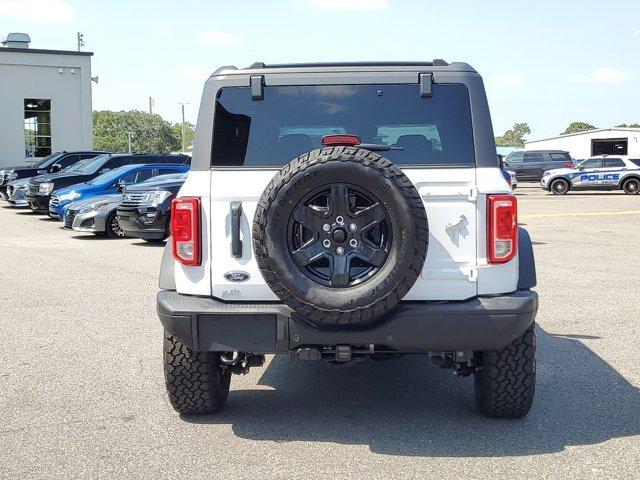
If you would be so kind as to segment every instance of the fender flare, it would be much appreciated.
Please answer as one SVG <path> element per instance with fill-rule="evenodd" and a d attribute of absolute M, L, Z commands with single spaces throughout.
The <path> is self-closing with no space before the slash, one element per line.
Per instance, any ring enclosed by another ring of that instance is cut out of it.
<path fill-rule="evenodd" d="M 175 265 L 175 261 L 172 254 L 171 238 L 169 237 L 164 248 L 159 278 L 159 288 L 165 290 L 176 290 L 175 275 L 174 269 Z"/>
<path fill-rule="evenodd" d="M 537 279 L 534 255 L 532 243 L 530 236 L 527 230 L 519 226 L 518 231 L 518 267 L 519 271 L 517 290 L 528 289 L 535 287 L 537 283 Z"/>

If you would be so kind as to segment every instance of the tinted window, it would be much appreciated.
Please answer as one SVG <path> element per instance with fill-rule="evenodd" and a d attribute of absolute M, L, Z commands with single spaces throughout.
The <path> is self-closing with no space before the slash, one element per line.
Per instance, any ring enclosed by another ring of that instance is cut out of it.
<path fill-rule="evenodd" d="M 150 179 L 153 175 L 155 170 L 156 174 L 157 173 L 156 169 L 146 169 L 137 172 L 136 175 L 135 179 L 135 183 L 137 183 Z"/>
<path fill-rule="evenodd" d="M 580 167 L 585 168 L 598 168 L 602 167 L 602 159 L 587 159 L 580 164 Z"/>
<path fill-rule="evenodd" d="M 570 160 L 570 156 L 568 154 L 560 153 L 549 153 L 550 156 L 553 161 L 561 161 L 565 162 Z"/>
<path fill-rule="evenodd" d="M 64 168 L 75 163 L 80 159 L 79 155 L 68 155 L 55 162 L 54 164 L 60 164 L 62 168 Z"/>
<path fill-rule="evenodd" d="M 91 153 L 87 153 L 85 154 L 81 154 L 80 157 L 82 159 L 88 159 L 93 158 L 99 155 L 100 154 Z"/>
<path fill-rule="evenodd" d="M 621 159 L 617 158 L 607 158 L 605 159 L 604 160 L 604 167 L 607 168 L 620 168 L 625 166 L 624 162 Z"/>
<path fill-rule="evenodd" d="M 513 154 L 509 154 L 505 160 L 507 163 L 512 164 L 522 163 L 523 159 L 523 153 L 517 153 Z"/>
<path fill-rule="evenodd" d="M 630 159 L 631 162 L 637 166 L 639 166 L 640 168 L 640 159 Z"/>
<path fill-rule="evenodd" d="M 321 137 L 328 134 L 345 133 L 358 135 L 363 143 L 383 144 L 392 148 L 383 154 L 398 165 L 452 165 L 469 166 L 475 164 L 471 118 L 468 91 L 464 85 L 434 85 L 432 98 L 420 98 L 418 85 L 327 85 L 323 86 L 268 86 L 264 88 L 264 100 L 252 101 L 249 87 L 222 88 L 216 101 L 212 166 L 281 166 L 297 156 L 312 149 L 321 147 Z"/>
<path fill-rule="evenodd" d="M 101 169 L 112 169 L 131 164 L 132 162 L 131 158 L 129 157 L 117 157 L 111 159 L 107 162 L 105 164 Z"/>
<path fill-rule="evenodd" d="M 179 174 L 185 171 L 183 170 L 185 169 L 175 168 L 162 168 L 164 169 L 160 169 L 159 173 L 160 175 Z"/>
<path fill-rule="evenodd" d="M 524 157 L 524 161 L 527 162 L 542 162 L 544 161 L 543 156 L 541 153 L 526 153 L 525 151 Z"/>

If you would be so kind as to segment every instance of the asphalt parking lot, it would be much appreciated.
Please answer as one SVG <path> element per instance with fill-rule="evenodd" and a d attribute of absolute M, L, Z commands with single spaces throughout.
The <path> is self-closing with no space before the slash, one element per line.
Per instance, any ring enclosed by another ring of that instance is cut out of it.
<path fill-rule="evenodd" d="M 0 204 L 0 243 L 2 251 L 0 381 L 0 478 L 327 478 L 331 479 L 450 478 L 637 478 L 640 465 L 640 331 L 638 315 L 640 308 L 640 197 L 618 193 L 586 193 L 555 197 L 524 183 L 518 190 L 521 223 L 528 228 L 535 243 L 540 301 L 538 338 L 539 352 L 537 395 L 532 412 L 522 421 L 499 421 L 482 418 L 474 406 L 472 378 L 460 380 L 416 357 L 338 367 L 280 357 L 242 377 L 234 376 L 227 406 L 221 415 L 196 419 L 177 416 L 165 397 L 161 359 L 162 330 L 155 314 L 154 298 L 162 249 L 133 239 L 108 240 L 61 229 L 59 222 Z"/>

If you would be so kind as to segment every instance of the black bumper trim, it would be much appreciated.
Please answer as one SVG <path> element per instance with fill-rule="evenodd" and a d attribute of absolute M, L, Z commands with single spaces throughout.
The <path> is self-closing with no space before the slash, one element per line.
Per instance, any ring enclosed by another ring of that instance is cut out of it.
<path fill-rule="evenodd" d="M 306 324 L 291 318 L 291 310 L 283 304 L 228 304 L 212 298 L 182 295 L 174 291 L 162 290 L 157 295 L 157 311 L 163 326 L 188 347 L 201 351 L 238 351 L 258 353 L 286 353 L 307 345 L 330 346 L 345 344 L 355 346 L 376 345 L 376 347 L 406 352 L 463 351 L 495 350 L 506 346 L 523 333 L 534 321 L 538 306 L 538 295 L 530 290 L 521 290 L 508 294 L 490 297 L 478 297 L 463 301 L 435 302 L 402 302 L 377 325 L 367 330 L 348 331 L 340 330 L 317 330 Z"/>

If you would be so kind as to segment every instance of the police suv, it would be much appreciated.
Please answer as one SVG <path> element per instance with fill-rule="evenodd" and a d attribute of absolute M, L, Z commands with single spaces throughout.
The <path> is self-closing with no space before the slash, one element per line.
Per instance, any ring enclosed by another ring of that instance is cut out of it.
<path fill-rule="evenodd" d="M 613 157 L 605 156 L 600 156 L 587 159 L 581 162 L 574 168 L 564 168 L 545 171 L 541 180 L 541 187 L 557 195 L 566 194 L 570 189 L 581 190 L 614 190 L 621 189 L 627 194 L 637 194 L 640 190 L 640 159 L 631 159 L 620 156 Z"/>

